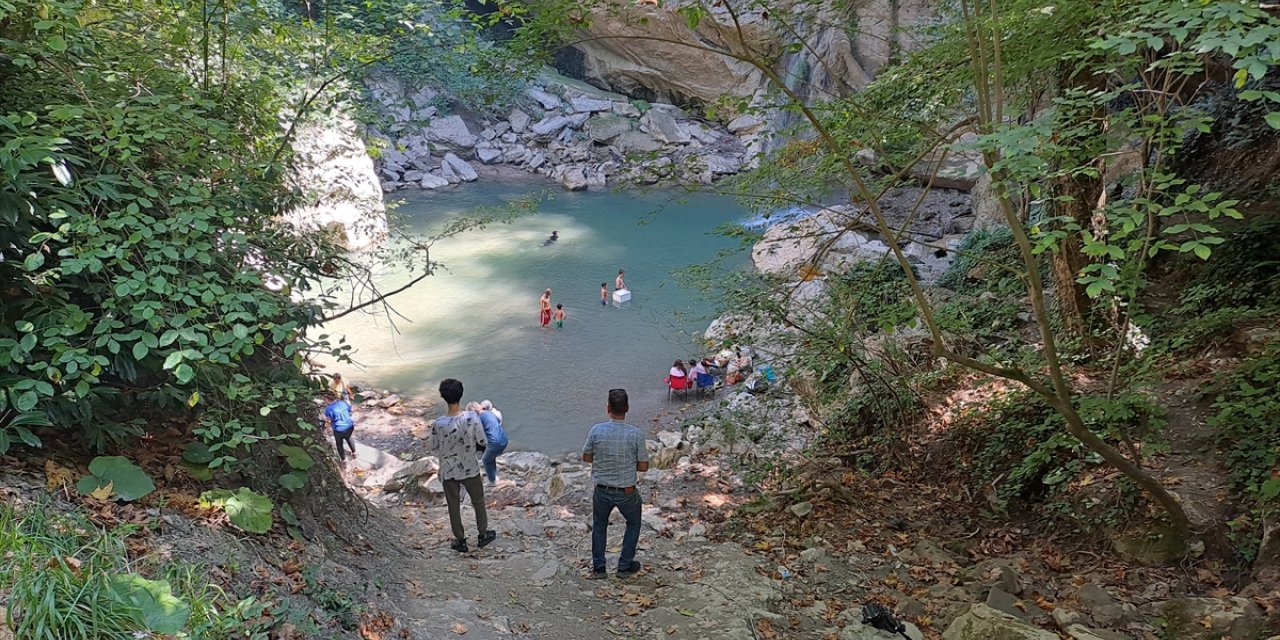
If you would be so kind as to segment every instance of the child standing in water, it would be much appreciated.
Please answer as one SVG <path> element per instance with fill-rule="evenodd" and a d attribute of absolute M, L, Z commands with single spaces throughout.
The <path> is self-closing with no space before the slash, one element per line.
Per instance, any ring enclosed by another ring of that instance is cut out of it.
<path fill-rule="evenodd" d="M 563 309 L 563 304 L 557 304 L 554 314 L 554 321 L 556 329 L 563 329 L 564 320 L 567 314 Z"/>
<path fill-rule="evenodd" d="M 602 282 L 600 292 L 600 302 L 602 306 L 607 306 L 608 295 L 607 286 L 607 282 Z"/>

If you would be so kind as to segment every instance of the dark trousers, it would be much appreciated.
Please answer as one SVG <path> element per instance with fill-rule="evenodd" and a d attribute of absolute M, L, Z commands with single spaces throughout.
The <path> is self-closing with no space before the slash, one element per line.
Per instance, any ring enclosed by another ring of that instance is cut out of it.
<path fill-rule="evenodd" d="M 442 480 L 448 510 L 452 532 L 456 540 L 465 540 L 465 531 L 461 519 L 460 490 L 464 487 L 469 496 L 475 513 L 479 535 L 483 535 L 488 530 L 487 521 L 487 515 L 485 507 L 483 484 L 481 474 L 461 480 Z"/>
<path fill-rule="evenodd" d="M 356 456 L 356 449 L 351 438 L 354 432 L 354 428 L 344 431 L 333 431 L 334 438 L 340 460 L 345 460 L 345 453 L 343 447 L 343 442 L 345 441 L 350 450 L 351 455 L 354 459 Z"/>
<path fill-rule="evenodd" d="M 623 515 L 626 525 L 618 566 L 620 570 L 629 567 L 634 560 L 641 529 L 642 499 L 638 487 L 629 494 L 620 489 L 596 485 L 593 496 L 592 557 L 592 571 L 604 571 L 606 567 L 607 530 L 609 517 L 615 508 Z"/>

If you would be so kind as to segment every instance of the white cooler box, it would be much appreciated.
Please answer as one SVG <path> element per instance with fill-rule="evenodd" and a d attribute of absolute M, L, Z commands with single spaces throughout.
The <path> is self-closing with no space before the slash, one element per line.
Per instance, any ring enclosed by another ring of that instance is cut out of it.
<path fill-rule="evenodd" d="M 631 292 L 627 289 L 621 289 L 613 291 L 612 295 L 613 303 L 620 304 L 631 300 Z"/>

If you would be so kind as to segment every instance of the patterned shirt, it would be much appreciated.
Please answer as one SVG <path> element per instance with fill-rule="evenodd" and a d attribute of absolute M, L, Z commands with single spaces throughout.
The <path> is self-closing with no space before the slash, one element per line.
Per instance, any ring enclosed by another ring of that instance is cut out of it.
<path fill-rule="evenodd" d="M 638 428 L 617 420 L 611 420 L 593 426 L 589 432 L 582 453 L 593 455 L 592 470 L 592 479 L 596 484 L 617 488 L 631 487 L 637 484 L 637 463 L 649 461 L 643 432 Z"/>
<path fill-rule="evenodd" d="M 477 476 L 481 473 L 480 463 L 476 456 L 478 445 L 486 444 L 486 438 L 480 420 L 474 412 L 465 411 L 455 416 L 441 416 L 434 421 L 427 443 L 428 448 L 437 455 L 439 466 L 439 475 L 442 480 L 462 480 Z"/>

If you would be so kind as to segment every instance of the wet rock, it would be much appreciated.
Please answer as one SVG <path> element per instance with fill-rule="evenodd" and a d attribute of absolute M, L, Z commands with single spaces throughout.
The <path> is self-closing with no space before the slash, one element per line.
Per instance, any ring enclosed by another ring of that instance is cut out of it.
<path fill-rule="evenodd" d="M 972 604 L 968 610 L 951 623 L 942 635 L 943 640 L 1059 640 L 1057 635 L 1030 625 L 1009 614 L 998 611 L 984 604 Z"/>

